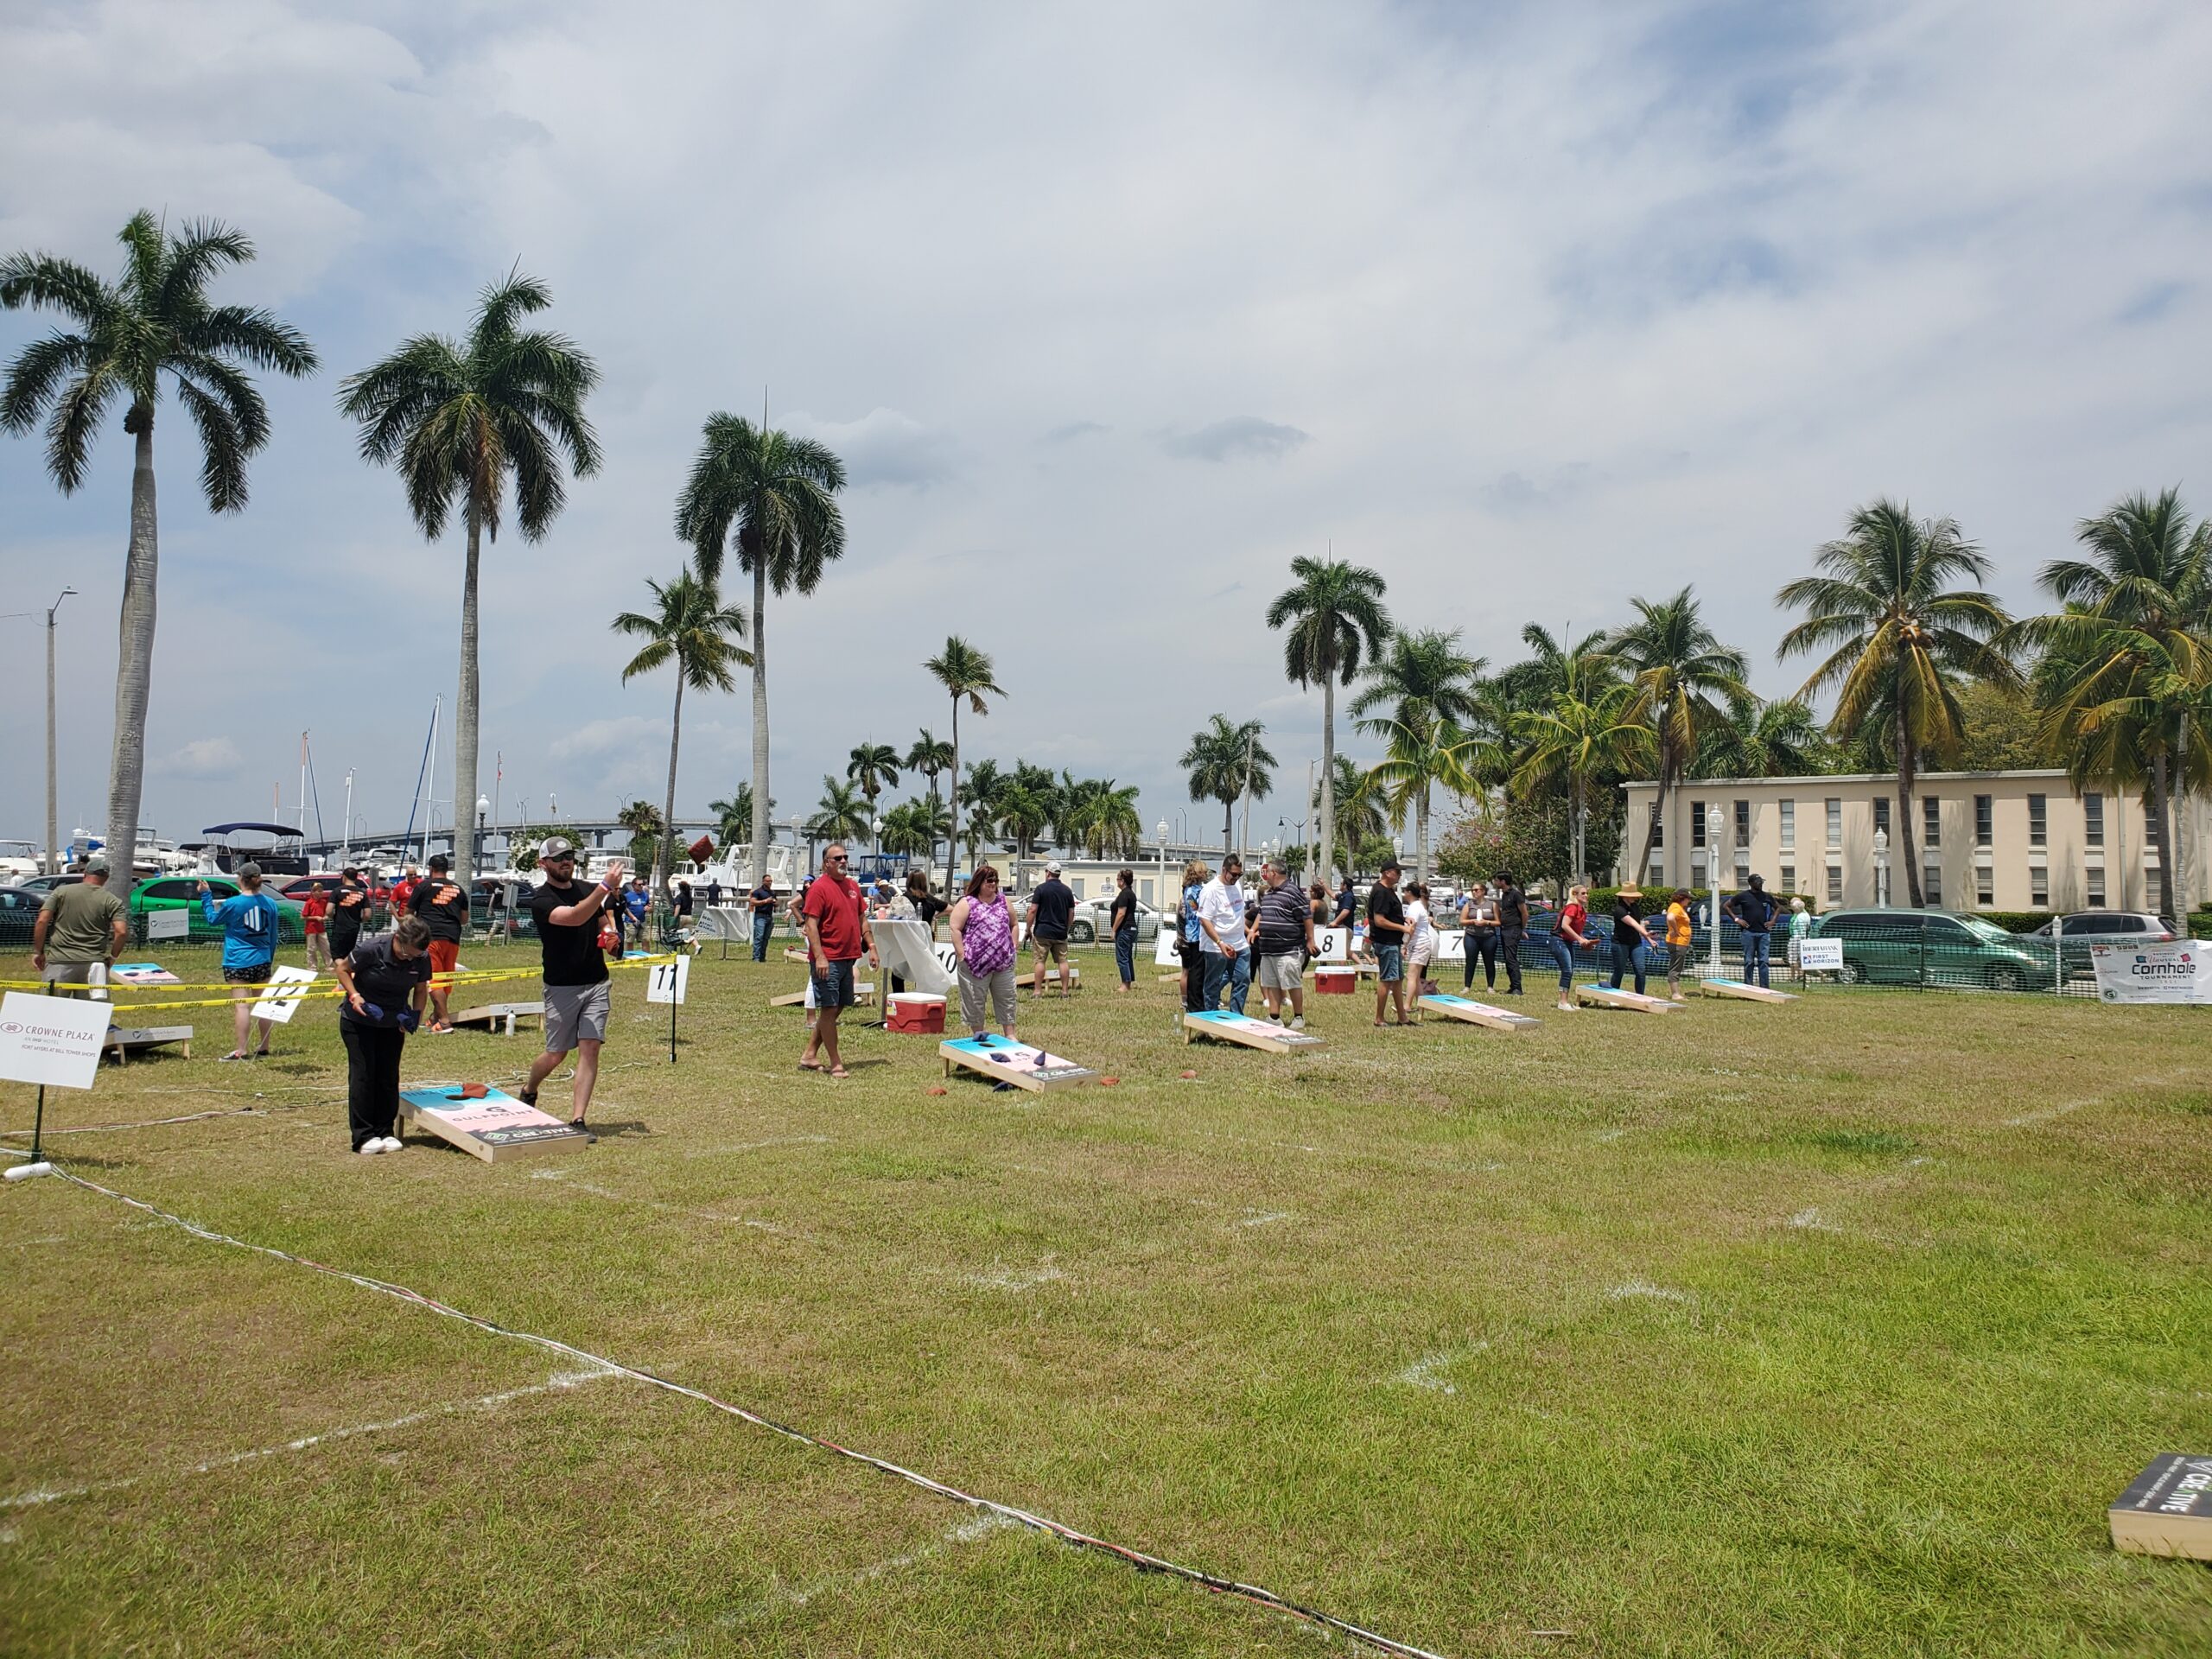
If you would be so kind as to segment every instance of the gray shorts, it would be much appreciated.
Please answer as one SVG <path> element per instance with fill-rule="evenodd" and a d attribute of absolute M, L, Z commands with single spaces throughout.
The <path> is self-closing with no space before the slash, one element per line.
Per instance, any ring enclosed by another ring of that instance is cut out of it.
<path fill-rule="evenodd" d="M 48 985 L 79 984 L 104 986 L 108 983 L 108 968 L 105 961 L 86 962 L 63 961 L 49 957 L 43 974 Z M 64 990 L 54 989 L 46 993 L 63 998 L 87 998 L 97 1001 L 107 1000 L 105 991 Z"/>
<path fill-rule="evenodd" d="M 1302 950 L 1279 954 L 1262 954 L 1259 958 L 1259 982 L 1262 989 L 1295 991 L 1302 988 L 1302 970 L 1305 958 Z"/>
<path fill-rule="evenodd" d="M 563 1054 L 575 1048 L 581 1040 L 604 1041 L 610 1010 L 610 984 L 603 982 L 588 986 L 543 986 L 545 1052 Z"/>

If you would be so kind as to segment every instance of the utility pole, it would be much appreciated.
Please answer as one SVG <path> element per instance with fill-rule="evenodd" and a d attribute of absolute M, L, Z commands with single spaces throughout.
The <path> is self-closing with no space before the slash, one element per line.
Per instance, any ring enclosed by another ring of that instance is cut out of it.
<path fill-rule="evenodd" d="M 1243 776 L 1243 806 L 1238 842 L 1239 859 L 1241 863 L 1249 849 L 1249 810 L 1251 791 L 1253 736 L 1248 730 L 1245 761 Z"/>
<path fill-rule="evenodd" d="M 77 591 L 66 586 L 53 605 L 47 609 L 46 660 L 46 874 L 59 874 L 60 867 L 58 855 L 55 616 L 62 601 Z"/>
<path fill-rule="evenodd" d="M 351 863 L 351 852 L 350 841 L 353 823 L 352 804 L 354 772 L 350 767 L 346 776 L 346 815 L 341 856 L 341 866 Z"/>

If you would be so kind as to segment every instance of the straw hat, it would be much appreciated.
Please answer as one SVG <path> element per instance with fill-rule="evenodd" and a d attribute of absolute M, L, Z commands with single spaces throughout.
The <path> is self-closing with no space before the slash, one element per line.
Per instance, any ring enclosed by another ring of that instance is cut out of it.
<path fill-rule="evenodd" d="M 1632 882 L 1616 889 L 1617 897 L 1628 899 L 1640 899 L 1644 896 L 1641 889 Z"/>

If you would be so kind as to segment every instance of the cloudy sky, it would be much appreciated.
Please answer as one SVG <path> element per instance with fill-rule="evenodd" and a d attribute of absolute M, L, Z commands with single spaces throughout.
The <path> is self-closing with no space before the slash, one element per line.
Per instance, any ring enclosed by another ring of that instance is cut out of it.
<path fill-rule="evenodd" d="M 1187 802 L 1173 761 L 1209 713 L 1260 717 L 1298 780 L 1319 743 L 1319 698 L 1287 685 L 1262 613 L 1294 555 L 1333 550 L 1384 573 L 1396 612 L 1506 662 L 1525 620 L 1586 628 L 1689 582 L 1770 694 L 1789 690 L 1770 597 L 1858 502 L 1885 493 L 1962 520 L 2018 605 L 2077 519 L 2126 491 L 2179 482 L 2211 508 L 2212 158 L 2202 112 L 2212 15 L 2202 3 L 1627 4 L 739 5 L 181 1 L 0 6 L 0 240 L 116 269 L 115 230 L 140 206 L 237 224 L 261 252 L 220 294 L 276 307 L 313 335 L 327 372 L 270 389 L 276 429 L 242 516 L 208 515 L 181 419 L 158 427 L 162 567 L 147 815 L 166 834 L 296 803 L 298 733 L 311 728 L 325 823 L 336 832 L 346 769 L 372 830 L 404 821 L 433 696 L 455 684 L 460 538 L 424 545 L 391 476 L 360 465 L 333 405 L 337 381 L 415 330 L 461 330 L 479 288 L 519 261 L 605 372 L 591 410 L 607 461 L 541 545 L 502 537 L 486 562 L 484 754 L 505 752 L 504 805 L 596 813 L 662 790 L 670 686 L 661 676 L 623 685 L 609 618 L 680 565 L 671 507 L 710 410 L 771 411 L 847 457 L 849 551 L 812 598 L 770 605 L 779 814 L 807 806 L 851 746 L 948 724 L 921 664 L 955 630 L 994 654 L 1007 696 L 965 728 L 969 749 L 1141 784 L 1145 820 L 1213 821 Z M 129 473 L 119 416 L 86 488 L 59 497 L 31 441 L 0 438 L 0 609 L 42 607 L 62 583 L 62 829 L 102 812 Z M 40 834 L 39 622 L 0 620 L 0 836 Z M 689 705 L 681 808 L 728 792 L 750 764 L 747 702 L 719 697 Z M 0 351 L 44 325 L 0 313 Z"/>

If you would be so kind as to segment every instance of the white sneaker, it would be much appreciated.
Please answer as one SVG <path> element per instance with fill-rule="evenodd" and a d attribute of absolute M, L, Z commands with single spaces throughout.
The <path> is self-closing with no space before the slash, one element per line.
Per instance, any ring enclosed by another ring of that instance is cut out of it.
<path fill-rule="evenodd" d="M 1303 1015 L 1294 1016 L 1291 1023 L 1291 1030 L 1303 1032 L 1306 1028 L 1306 1021 Z"/>
<path fill-rule="evenodd" d="M 396 1153 L 403 1150 L 403 1143 L 399 1138 L 395 1135 L 382 1137 L 379 1148 L 385 1153 Z"/>
<path fill-rule="evenodd" d="M 380 1155 L 386 1150 L 384 1139 L 372 1137 L 363 1143 L 357 1150 L 359 1155 Z"/>

